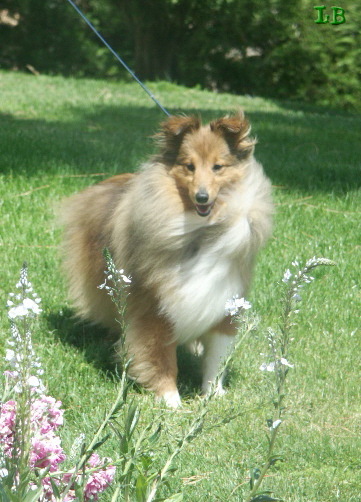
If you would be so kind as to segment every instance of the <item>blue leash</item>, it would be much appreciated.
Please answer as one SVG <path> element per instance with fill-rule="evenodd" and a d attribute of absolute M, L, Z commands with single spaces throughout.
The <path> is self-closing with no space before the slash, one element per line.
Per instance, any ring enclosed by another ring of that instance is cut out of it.
<path fill-rule="evenodd" d="M 143 89 L 150 97 L 162 110 L 168 117 L 170 114 L 160 103 L 156 98 L 149 90 L 139 79 L 134 73 L 113 49 L 97 30 L 94 26 L 72 0 L 68 0 L 68 1 L 93 31 L 103 43 L 130 74 Z"/>

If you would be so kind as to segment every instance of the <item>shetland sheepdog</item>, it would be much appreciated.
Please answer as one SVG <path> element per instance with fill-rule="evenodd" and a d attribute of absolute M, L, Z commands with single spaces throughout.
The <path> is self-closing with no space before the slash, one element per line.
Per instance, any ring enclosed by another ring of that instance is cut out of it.
<path fill-rule="evenodd" d="M 271 233 L 273 207 L 271 199 L 271 184 L 253 155 L 255 142 L 250 136 L 250 126 L 242 111 L 233 116 L 227 116 L 203 125 L 197 116 L 170 116 L 161 126 L 158 137 L 158 152 L 134 174 L 121 174 L 101 182 L 68 199 L 64 205 L 65 243 L 65 267 L 69 279 L 71 296 L 81 317 L 119 331 L 117 312 L 107 293 L 98 287 L 104 280 L 105 265 L 102 252 L 104 246 L 109 249 L 117 267 L 130 277 L 125 348 L 131 360 L 130 376 L 165 400 L 169 406 L 178 407 L 181 401 L 177 388 L 177 366 L 176 349 L 179 344 L 201 343 L 203 347 L 203 392 L 207 392 L 217 376 L 219 366 L 234 340 L 238 328 L 225 313 L 226 301 L 235 297 L 246 297 L 249 288 L 256 254 Z M 223 394 L 223 388 L 219 381 L 217 392 Z"/>

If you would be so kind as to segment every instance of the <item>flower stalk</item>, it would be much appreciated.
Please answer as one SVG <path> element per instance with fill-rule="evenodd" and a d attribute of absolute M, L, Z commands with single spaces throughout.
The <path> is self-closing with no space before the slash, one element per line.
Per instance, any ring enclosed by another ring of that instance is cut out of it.
<path fill-rule="evenodd" d="M 42 311 L 39 307 L 40 299 L 34 292 L 27 276 L 27 266 L 24 262 L 20 276 L 20 280 L 16 286 L 18 294 L 11 294 L 7 303 L 11 334 L 5 358 L 11 369 L 4 373 L 5 385 L 0 405 L 0 447 L 3 453 L 1 460 L 0 492 L 3 502 L 69 502 L 74 500 L 91 501 L 98 501 L 98 496 L 111 482 L 115 473 L 115 467 L 110 465 L 110 459 L 101 459 L 94 451 L 99 443 L 98 438 L 104 427 L 100 428 L 87 451 L 71 471 L 59 471 L 59 465 L 67 459 L 56 431 L 63 423 L 63 412 L 60 401 L 44 394 L 45 388 L 41 378 L 44 372 L 32 346 L 31 330 L 35 318 Z"/>
<path fill-rule="evenodd" d="M 263 363 L 260 367 L 261 371 L 269 372 L 274 375 L 274 383 L 275 395 L 273 399 L 273 410 L 272 417 L 267 419 L 268 435 L 268 448 L 265 461 L 260 469 L 255 469 L 251 472 L 250 483 L 250 491 L 243 502 L 268 502 L 282 500 L 270 496 L 268 492 L 258 493 L 261 484 L 269 468 L 278 461 L 283 461 L 283 457 L 274 454 L 276 439 L 282 424 L 284 411 L 283 402 L 285 395 L 285 383 L 289 370 L 294 366 L 287 361 L 290 342 L 290 336 L 293 325 L 293 316 L 298 313 L 298 304 L 301 300 L 301 291 L 304 285 L 310 283 L 315 279 L 309 274 L 320 265 L 329 266 L 337 265 L 330 259 L 314 257 L 308 260 L 303 268 L 299 268 L 300 264 L 296 261 L 291 264 L 295 270 L 286 269 L 282 281 L 286 286 L 284 297 L 284 308 L 281 317 L 278 334 L 268 327 L 267 339 L 270 351 L 271 363 Z"/>

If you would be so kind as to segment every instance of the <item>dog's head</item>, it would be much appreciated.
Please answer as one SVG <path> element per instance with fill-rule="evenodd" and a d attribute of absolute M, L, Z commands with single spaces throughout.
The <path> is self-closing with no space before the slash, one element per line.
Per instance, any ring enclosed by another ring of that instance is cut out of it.
<path fill-rule="evenodd" d="M 255 141 L 249 137 L 250 126 L 243 113 L 239 111 L 237 115 L 229 116 L 213 121 L 203 127 L 200 118 L 193 116 L 172 116 L 164 123 L 158 137 L 160 145 L 160 158 L 165 165 L 170 175 L 175 178 L 179 192 L 187 209 L 195 209 L 200 216 L 208 216 L 216 203 L 219 192 L 230 188 L 241 179 L 249 160 L 253 153 Z"/>

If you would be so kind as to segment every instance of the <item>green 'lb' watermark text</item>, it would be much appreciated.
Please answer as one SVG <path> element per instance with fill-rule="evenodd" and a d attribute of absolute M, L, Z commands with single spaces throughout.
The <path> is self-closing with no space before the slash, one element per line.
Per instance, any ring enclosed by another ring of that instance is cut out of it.
<path fill-rule="evenodd" d="M 331 8 L 333 12 L 331 24 L 334 25 L 342 24 L 346 22 L 345 14 L 345 10 L 339 7 L 331 7 Z M 317 6 L 313 7 L 318 11 L 318 17 L 315 23 L 320 24 L 324 24 L 329 23 L 330 17 L 330 15 L 323 12 L 326 8 L 326 6 Z"/>

